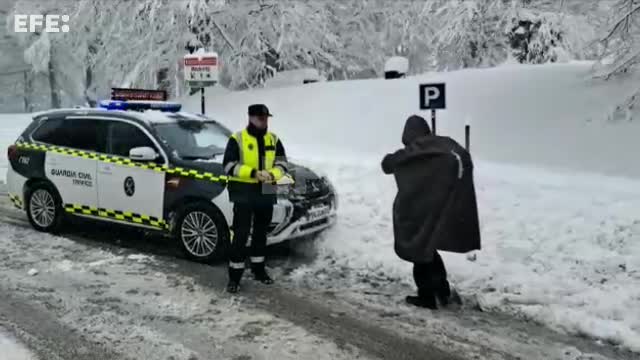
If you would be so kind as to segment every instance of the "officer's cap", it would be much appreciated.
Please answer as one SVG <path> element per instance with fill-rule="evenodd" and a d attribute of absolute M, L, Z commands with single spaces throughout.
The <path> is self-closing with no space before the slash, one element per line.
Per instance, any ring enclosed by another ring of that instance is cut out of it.
<path fill-rule="evenodd" d="M 248 107 L 248 112 L 249 116 L 266 116 L 270 117 L 274 115 L 269 112 L 269 110 L 266 105 L 262 104 L 253 104 Z"/>

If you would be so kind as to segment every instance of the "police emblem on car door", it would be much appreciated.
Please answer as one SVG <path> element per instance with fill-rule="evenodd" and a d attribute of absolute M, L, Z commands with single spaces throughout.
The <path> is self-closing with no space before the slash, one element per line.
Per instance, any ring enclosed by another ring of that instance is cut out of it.
<path fill-rule="evenodd" d="M 134 195 L 135 191 L 135 184 L 134 179 L 130 176 L 129 176 L 125 179 L 124 184 L 124 191 L 126 195 L 130 197 Z"/>

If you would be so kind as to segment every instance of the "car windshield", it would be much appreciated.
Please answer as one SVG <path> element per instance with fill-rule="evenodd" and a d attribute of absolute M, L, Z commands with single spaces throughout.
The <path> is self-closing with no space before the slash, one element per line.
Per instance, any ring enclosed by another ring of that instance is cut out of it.
<path fill-rule="evenodd" d="M 231 135 L 230 131 L 221 125 L 213 121 L 191 120 L 179 120 L 174 122 L 158 123 L 153 126 L 159 135 L 177 154 L 181 158 L 186 160 L 205 159 L 210 159 L 223 154 L 228 140 Z"/>

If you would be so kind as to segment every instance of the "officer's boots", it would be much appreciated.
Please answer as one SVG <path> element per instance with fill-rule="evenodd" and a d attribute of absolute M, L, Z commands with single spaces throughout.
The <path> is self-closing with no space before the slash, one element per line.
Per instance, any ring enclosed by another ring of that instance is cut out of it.
<path fill-rule="evenodd" d="M 251 264 L 252 270 L 255 280 L 259 281 L 264 284 L 268 285 L 273 284 L 274 281 L 272 279 L 268 274 L 265 268 L 265 264 L 266 263 L 263 262 L 259 263 L 253 263 Z"/>

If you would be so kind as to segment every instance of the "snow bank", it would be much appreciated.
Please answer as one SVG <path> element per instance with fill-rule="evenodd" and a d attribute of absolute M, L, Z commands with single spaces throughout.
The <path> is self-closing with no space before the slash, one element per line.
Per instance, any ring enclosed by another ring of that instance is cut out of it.
<path fill-rule="evenodd" d="M 333 270 L 332 283 L 353 281 L 353 277 L 336 276 L 348 272 L 357 278 L 383 278 L 391 289 L 398 282 L 412 287 L 411 265 L 394 256 L 391 210 L 396 188 L 392 177 L 382 175 L 379 163 L 384 153 L 398 148 L 404 119 L 418 109 L 418 83 L 446 81 L 449 110 L 438 113 L 438 131 L 462 141 L 464 125 L 468 120 L 472 127 L 472 151 L 477 161 L 476 178 L 484 248 L 473 263 L 463 255 L 443 254 L 453 281 L 463 294 L 476 297 L 482 308 L 506 312 L 538 321 L 569 333 L 586 335 L 640 351 L 640 217 L 640 181 L 610 175 L 640 178 L 640 166 L 634 166 L 640 145 L 637 141 L 640 122 L 606 121 L 617 101 L 634 90 L 632 81 L 600 83 L 588 79 L 590 63 L 578 62 L 568 64 L 536 66 L 508 65 L 493 69 L 460 71 L 391 81 L 373 80 L 322 83 L 293 88 L 240 92 L 209 100 L 208 107 L 233 130 L 246 125 L 246 105 L 256 102 L 266 103 L 275 115 L 271 126 L 285 141 L 291 156 L 329 175 L 340 194 L 339 223 L 317 243 L 319 258 L 314 264 L 300 269 L 298 275 L 316 279 Z M 186 108 L 197 108 L 199 99 L 187 99 Z"/>
<path fill-rule="evenodd" d="M 2 360 L 35 360 L 35 357 L 24 347 L 12 338 L 7 335 L 1 328 L 0 331 L 0 348 L 2 352 Z"/>
<path fill-rule="evenodd" d="M 438 112 L 437 131 L 463 141 L 465 119 L 469 119 L 472 131 L 472 148 L 476 157 L 503 162 L 526 163 L 617 175 L 640 177 L 640 166 L 633 166 L 640 147 L 637 136 L 640 131 L 640 122 L 606 121 L 617 104 L 635 90 L 634 79 L 614 82 L 597 82 L 589 78 L 590 62 L 536 66 L 510 65 L 482 70 L 467 70 L 418 76 L 388 81 L 381 79 L 319 83 L 296 87 L 239 92 L 208 98 L 207 113 L 214 114 L 234 129 L 246 124 L 246 106 L 252 103 L 266 103 L 275 115 L 270 126 L 291 146 L 299 145 L 308 151 L 333 151 L 338 154 L 374 154 L 378 156 L 400 145 L 400 134 L 406 117 L 418 112 L 418 83 L 446 81 L 448 110 Z M 200 111 L 199 97 L 192 97 L 184 101 L 187 110 Z"/>
<path fill-rule="evenodd" d="M 309 68 L 305 69 L 283 71 L 276 73 L 273 77 L 265 81 L 264 88 L 280 88 L 290 86 L 296 86 L 304 84 L 305 81 L 316 82 L 321 82 L 326 80 L 318 71 L 317 69 Z"/>
<path fill-rule="evenodd" d="M 453 283 L 466 296 L 475 297 L 483 309 L 506 312 L 538 321 L 556 329 L 575 334 L 583 334 L 640 351 L 640 219 L 640 182 L 599 176 L 553 172 L 538 169 L 478 162 L 476 176 L 483 245 L 474 263 L 462 255 L 442 253 Z M 411 264 L 399 260 L 393 252 L 392 204 L 395 194 L 395 184 L 392 176 L 381 176 L 379 167 L 369 164 L 346 164 L 329 157 L 307 157 L 306 164 L 324 170 L 334 182 L 340 194 L 339 223 L 318 242 L 318 260 L 310 266 L 300 269 L 300 276 L 317 276 L 332 268 L 336 272 L 347 271 L 359 277 L 384 278 L 412 287 Z"/>
<path fill-rule="evenodd" d="M 8 164 L 7 155 L 7 150 L 8 146 L 16 141 L 16 140 L 28 125 L 31 120 L 31 114 L 0 114 L 0 182 L 6 182 L 6 172 Z"/>

